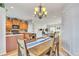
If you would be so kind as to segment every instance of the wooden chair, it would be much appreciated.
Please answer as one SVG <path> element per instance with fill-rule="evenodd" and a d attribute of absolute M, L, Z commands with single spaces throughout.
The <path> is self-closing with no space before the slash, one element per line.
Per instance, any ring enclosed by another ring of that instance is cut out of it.
<path fill-rule="evenodd" d="M 55 48 L 53 44 L 54 40 L 53 36 L 50 41 L 50 47 L 49 52 L 49 56 L 55 56 Z"/>
<path fill-rule="evenodd" d="M 57 56 L 55 55 L 59 56 L 59 37 L 58 33 L 54 33 L 54 37 L 51 38 L 50 47 L 50 51 L 49 49 L 50 53 L 50 56 Z"/>
<path fill-rule="evenodd" d="M 17 38 L 18 48 L 18 55 L 21 56 L 29 56 L 29 52 L 28 52 L 26 44 L 26 40 L 24 40 L 23 35 L 19 35 Z"/>
<path fill-rule="evenodd" d="M 55 55 L 59 56 L 59 33 L 55 33 L 53 45 L 55 50 Z"/>

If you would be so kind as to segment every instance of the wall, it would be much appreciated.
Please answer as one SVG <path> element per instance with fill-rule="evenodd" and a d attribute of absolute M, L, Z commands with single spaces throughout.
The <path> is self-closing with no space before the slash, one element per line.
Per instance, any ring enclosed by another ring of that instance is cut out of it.
<path fill-rule="evenodd" d="M 35 34 L 36 32 L 36 36 L 37 38 L 42 37 L 42 32 L 38 30 L 40 29 L 43 28 L 41 29 L 50 28 L 48 26 L 56 24 L 61 24 L 61 17 L 55 17 L 49 18 L 51 17 L 47 18 L 41 18 L 43 19 L 34 18 L 32 22 L 32 29 Z"/>
<path fill-rule="evenodd" d="M 28 20 L 27 23 L 28 21 L 28 32 L 34 32 L 32 20 Z"/>
<path fill-rule="evenodd" d="M 6 14 L 5 9 L 0 7 L 0 55 L 2 55 L 6 53 L 6 41 L 5 37 L 6 33 Z"/>
<path fill-rule="evenodd" d="M 36 32 L 37 34 L 38 30 L 38 29 L 43 28 L 45 28 L 49 25 L 57 24 L 61 24 L 61 17 L 51 17 L 53 18 L 49 18 L 37 19 L 38 20 L 35 19 L 34 23 L 33 21 L 34 25 L 34 32 Z"/>
<path fill-rule="evenodd" d="M 79 4 L 66 4 L 64 7 L 62 19 L 62 31 L 63 43 L 63 47 L 69 51 L 72 55 L 79 55 Z"/>

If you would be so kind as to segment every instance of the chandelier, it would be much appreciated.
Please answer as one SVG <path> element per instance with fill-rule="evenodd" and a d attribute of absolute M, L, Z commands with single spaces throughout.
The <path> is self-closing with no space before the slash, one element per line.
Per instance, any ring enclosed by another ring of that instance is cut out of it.
<path fill-rule="evenodd" d="M 47 12 L 45 7 L 40 4 L 37 8 L 36 6 L 34 10 L 34 14 L 36 17 L 37 15 L 39 19 L 42 19 L 43 16 L 47 17 L 45 16 L 47 16 Z"/>

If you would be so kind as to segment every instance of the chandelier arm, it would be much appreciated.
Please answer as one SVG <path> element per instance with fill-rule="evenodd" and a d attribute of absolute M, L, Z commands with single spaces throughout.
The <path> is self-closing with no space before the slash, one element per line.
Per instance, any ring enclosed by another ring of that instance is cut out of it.
<path fill-rule="evenodd" d="M 39 16 L 38 17 L 40 20 L 43 16 L 47 16 L 47 14 L 45 13 L 46 11 L 47 13 L 46 8 L 44 12 L 44 9 L 41 9 L 44 7 L 40 4 L 40 6 L 38 6 L 38 10 L 39 9 L 36 13 L 35 16 Z"/>

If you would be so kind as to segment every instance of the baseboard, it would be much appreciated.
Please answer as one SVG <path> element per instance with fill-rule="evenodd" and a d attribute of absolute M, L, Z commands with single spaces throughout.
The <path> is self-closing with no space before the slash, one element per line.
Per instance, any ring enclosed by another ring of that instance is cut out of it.
<path fill-rule="evenodd" d="M 72 54 L 67 50 L 64 48 L 62 48 L 63 50 L 67 55 L 68 56 L 73 56 L 73 54 Z"/>
<path fill-rule="evenodd" d="M 5 50 L 4 52 L 0 53 L 0 56 L 4 56 L 2 55 L 6 54 Z"/>

